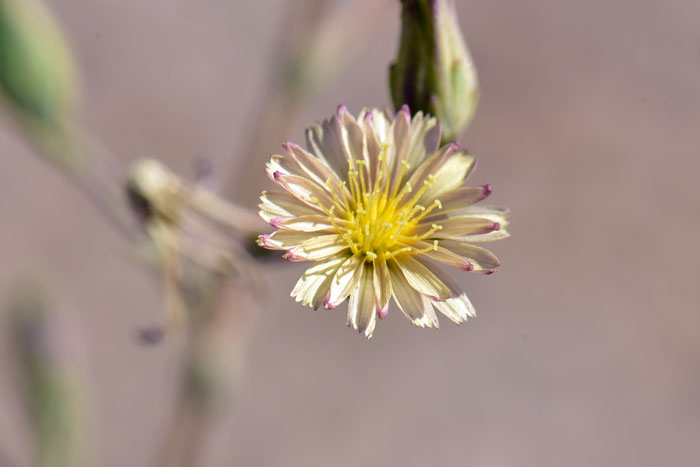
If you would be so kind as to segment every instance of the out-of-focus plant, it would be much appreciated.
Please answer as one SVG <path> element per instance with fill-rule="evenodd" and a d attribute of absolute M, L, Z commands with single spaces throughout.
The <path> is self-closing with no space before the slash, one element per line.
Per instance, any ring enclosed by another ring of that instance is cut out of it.
<path fill-rule="evenodd" d="M 0 0 L 0 79 L 0 83 L 7 98 L 24 117 L 34 119 L 48 124 L 59 121 L 73 108 L 77 91 L 75 84 L 75 74 L 71 52 L 58 26 L 42 4 L 35 0 Z"/>
<path fill-rule="evenodd" d="M 84 449 L 85 425 L 81 402 L 85 396 L 80 379 L 77 374 L 71 347 L 75 347 L 75 337 L 66 333 L 69 328 L 59 325 L 58 318 L 50 313 L 40 290 L 36 285 L 25 285 L 15 289 L 9 305 L 9 312 L 15 353 L 18 359 L 18 368 L 24 400 L 34 438 L 36 463 L 37 467 L 78 467 L 85 464 Z"/>
<path fill-rule="evenodd" d="M 71 115 L 74 110 L 78 93 L 75 68 L 71 51 L 58 25 L 43 4 L 37 0 L 0 0 L 0 87 L 3 99 L 14 114 L 15 118 L 34 142 L 42 148 L 44 155 L 52 158 L 54 162 L 71 171 L 79 169 L 82 153 L 68 150 Z"/>
<path fill-rule="evenodd" d="M 183 293 L 191 287 L 193 281 L 188 279 L 187 266 L 192 265 L 223 277 L 236 276 L 252 286 L 251 290 L 260 289 L 263 280 L 254 261 L 238 243 L 235 237 L 241 240 L 259 231 L 264 225 L 261 219 L 252 212 L 226 202 L 214 193 L 197 184 L 189 184 L 174 174 L 158 161 L 153 159 L 139 159 L 130 166 L 127 182 L 127 193 L 130 203 L 151 243 L 164 271 L 167 311 L 164 329 L 171 332 L 179 328 L 186 317 L 187 304 Z"/>
<path fill-rule="evenodd" d="M 406 103 L 413 112 L 422 111 L 436 116 L 444 125 L 443 143 L 458 139 L 473 117 L 478 100 L 477 75 L 459 26 L 454 0 L 402 0 L 401 33 L 397 59 L 390 67 L 389 78 L 392 99 L 396 110 Z"/>
<path fill-rule="evenodd" d="M 258 305 L 242 282 L 234 282 L 228 287 L 219 288 L 215 293 L 202 297 L 199 309 L 193 310 L 190 326 L 190 334 L 177 401 L 164 445 L 157 465 L 164 467 L 187 467 L 199 465 L 208 434 L 216 418 L 228 415 L 237 398 L 250 332 L 252 313 Z"/>
<path fill-rule="evenodd" d="M 168 307 L 173 329 L 179 318 L 177 307 L 186 312 L 192 326 L 186 329 L 187 346 L 185 350 L 183 382 L 176 412 L 173 445 L 187 453 L 183 456 L 168 447 L 164 459 L 180 458 L 187 466 L 195 463 L 211 410 L 226 398 L 222 397 L 239 377 L 241 348 L 246 339 L 247 309 L 256 305 L 240 297 L 251 293 L 250 283 L 258 277 L 253 262 L 248 260 L 239 241 L 253 229 L 257 233 L 262 222 L 253 212 L 234 206 L 196 184 L 187 184 L 155 160 L 139 160 L 127 172 L 117 160 L 99 147 L 95 140 L 74 118 L 77 90 L 76 74 L 68 45 L 48 10 L 37 0 L 0 0 L 0 92 L 3 105 L 23 130 L 34 150 L 71 179 L 140 252 L 150 249 L 164 273 L 167 294 L 174 303 Z M 32 404 L 43 427 L 72 408 L 66 398 L 52 395 L 54 404 Z M 226 293 L 229 278 L 234 275 L 247 280 L 237 291 L 237 300 L 221 300 Z M 37 369 L 30 380 L 39 388 L 61 386 Z M 63 464 L 54 458 L 54 466 L 77 465 L 68 460 Z M 62 392 L 46 392 L 40 388 L 37 397 Z M 40 445 L 54 445 L 52 437 Z M 155 336 L 162 336 L 162 329 L 157 327 Z M 52 448 L 41 451 L 54 452 L 58 447 Z"/>
<path fill-rule="evenodd" d="M 70 47 L 59 26 L 49 11 L 40 0 L 0 0 L 0 102 L 19 125 L 38 154 L 53 164 L 73 181 L 118 229 L 132 238 L 139 233 L 123 196 L 123 171 L 77 124 L 74 117 L 79 95 L 79 79 Z"/>

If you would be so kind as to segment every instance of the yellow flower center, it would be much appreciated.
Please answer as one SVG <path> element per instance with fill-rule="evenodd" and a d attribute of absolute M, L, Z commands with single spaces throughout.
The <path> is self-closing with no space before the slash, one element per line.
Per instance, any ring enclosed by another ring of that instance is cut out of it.
<path fill-rule="evenodd" d="M 429 175 L 417 191 L 408 180 L 402 184 L 403 178 L 411 166 L 404 160 L 395 183 L 392 182 L 389 168 L 384 156 L 388 145 L 384 145 L 378 158 L 379 166 L 375 181 L 368 180 L 368 172 L 365 160 L 351 161 L 346 182 L 342 182 L 339 197 L 329 178 L 327 182 L 336 205 L 329 209 L 324 208 L 337 232 L 348 244 L 353 254 L 364 257 L 366 261 L 373 261 L 378 258 L 388 259 L 397 255 L 422 253 L 437 248 L 438 240 L 434 240 L 429 247 L 421 249 L 416 247 L 417 242 L 427 239 L 443 227 L 433 224 L 427 229 L 416 229 L 418 222 L 436 208 L 442 208 L 441 202 L 437 199 L 429 206 L 419 205 L 418 201 L 428 188 L 435 183 L 433 175 Z"/>

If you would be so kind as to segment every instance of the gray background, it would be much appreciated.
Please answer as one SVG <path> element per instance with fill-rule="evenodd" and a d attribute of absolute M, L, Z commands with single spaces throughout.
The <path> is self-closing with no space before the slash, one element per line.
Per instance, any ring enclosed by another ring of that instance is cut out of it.
<path fill-rule="evenodd" d="M 471 184 L 493 183 L 492 203 L 511 207 L 513 238 L 491 245 L 503 262 L 502 270 L 493 276 L 456 275 L 477 307 L 478 317 L 460 328 L 442 318 L 440 331 L 416 329 L 393 308 L 369 342 L 345 328 L 344 310 L 309 312 L 286 297 L 304 266 L 282 263 L 266 268 L 276 298 L 257 313 L 237 408 L 218 417 L 202 465 L 279 466 L 335 465 L 620 466 L 692 466 L 700 464 L 700 261 L 697 244 L 699 227 L 700 3 L 696 1 L 464 1 L 458 3 L 461 22 L 480 74 L 482 98 L 475 120 L 462 140 L 481 160 Z M 49 2 L 63 22 L 83 67 L 85 122 L 124 163 L 142 155 L 156 156 L 181 173 L 189 173 L 194 158 L 210 157 L 225 177 L 244 159 L 251 106 L 259 99 L 288 2 L 53 0 Z M 163 297 L 120 238 L 72 185 L 35 156 L 8 124 L 0 126 L 0 303 L 5 303 L 10 285 L 22 274 L 39 274 L 51 284 L 56 308 L 78 316 L 86 336 L 86 367 L 91 383 L 93 466 L 152 466 L 170 418 L 181 348 L 177 343 L 146 349 L 133 341 L 134 330 L 160 319 Z M 386 68 L 396 49 L 398 8 L 395 4 L 365 51 L 332 84 L 307 100 L 293 132 L 270 142 L 269 151 L 278 151 L 284 138 L 303 142 L 302 128 L 331 114 L 339 102 L 356 112 L 364 105 L 387 106 Z M 28 460 L 26 426 L 18 406 L 7 339 L 0 340 L 0 449 L 15 458 Z"/>

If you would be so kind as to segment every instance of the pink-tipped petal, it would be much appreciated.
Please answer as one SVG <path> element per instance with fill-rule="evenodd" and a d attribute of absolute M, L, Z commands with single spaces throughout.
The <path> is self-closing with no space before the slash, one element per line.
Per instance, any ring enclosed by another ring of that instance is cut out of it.
<path fill-rule="evenodd" d="M 260 235 L 258 238 L 258 244 L 259 246 L 269 248 L 269 245 L 268 240 L 271 234 L 267 232 L 267 234 Z"/>
<path fill-rule="evenodd" d="M 287 221 L 288 221 L 295 218 L 292 217 L 280 217 L 272 219 L 269 223 L 274 227 L 274 228 L 279 229 L 283 228 L 282 224 Z"/>

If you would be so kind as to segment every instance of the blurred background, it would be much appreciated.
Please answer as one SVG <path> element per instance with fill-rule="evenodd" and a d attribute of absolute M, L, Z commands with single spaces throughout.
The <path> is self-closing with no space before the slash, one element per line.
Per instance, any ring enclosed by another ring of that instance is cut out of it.
<path fill-rule="evenodd" d="M 305 265 L 271 261 L 264 266 L 273 297 L 255 313 L 242 377 L 235 397 L 212 417 L 197 466 L 417 465 L 540 466 L 700 466 L 700 260 L 697 242 L 700 229 L 700 143 L 700 3 L 691 0 L 649 1 L 511 1 L 457 0 L 459 19 L 479 74 L 482 97 L 473 122 L 461 140 L 481 161 L 469 184 L 493 184 L 491 203 L 512 208 L 512 238 L 490 245 L 503 264 L 495 275 L 455 274 L 477 308 L 478 317 L 459 327 L 442 318 L 439 331 L 414 328 L 394 307 L 369 342 L 345 327 L 344 311 L 309 311 L 287 297 Z M 151 0 L 147 2 L 52 0 L 47 2 L 63 25 L 83 71 L 82 121 L 123 164 L 142 156 L 157 157 L 180 174 L 190 174 L 198 158 L 211 161 L 220 180 L 241 182 L 243 170 L 263 171 L 263 161 L 287 139 L 302 143 L 305 126 L 331 115 L 342 102 L 355 114 L 364 106 L 390 106 L 386 69 L 397 51 L 400 2 L 338 1 L 332 6 L 362 19 L 353 45 L 329 83 L 314 83 L 295 112 L 281 113 L 290 133 L 271 135 L 250 155 L 251 136 L 266 98 L 282 32 L 298 19 L 285 1 Z M 5 115 L 0 130 L 0 258 L 0 300 L 4 315 L 13 285 L 24 276 L 39 277 L 48 290 L 50 311 L 75 321 L 83 345 L 74 362 L 86 382 L 83 400 L 88 419 L 89 465 L 143 467 L 155 465 L 173 418 L 184 346 L 177 339 L 146 347 L 135 338 L 139 329 L 162 319 L 163 297 L 157 281 L 141 267 L 129 246 L 65 177 L 36 156 Z M 31 465 L 30 438 L 17 381 L 9 320 L 2 316 L 0 346 L 0 465 Z M 259 191 L 270 186 L 262 176 L 229 193 L 252 207 Z"/>

